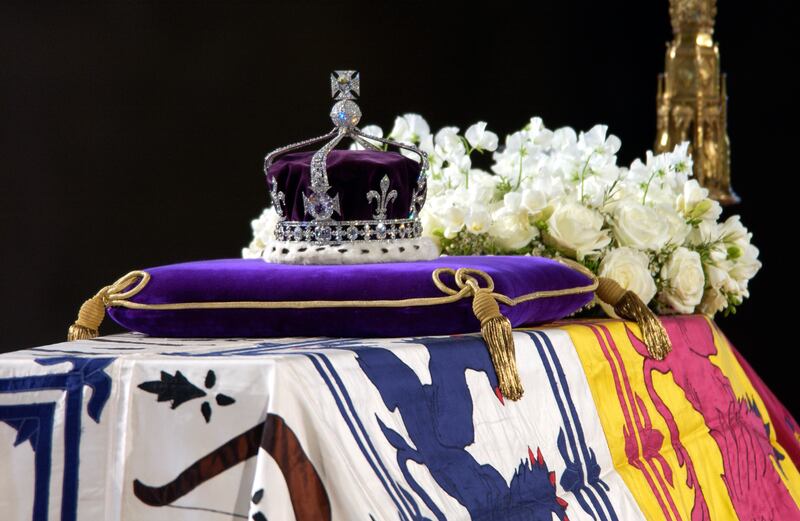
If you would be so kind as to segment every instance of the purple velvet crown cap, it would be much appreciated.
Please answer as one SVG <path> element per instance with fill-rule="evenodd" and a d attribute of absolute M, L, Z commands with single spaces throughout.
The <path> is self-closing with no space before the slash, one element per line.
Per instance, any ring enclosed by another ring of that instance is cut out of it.
<path fill-rule="evenodd" d="M 409 219 L 414 189 L 416 189 L 421 167 L 419 162 L 395 152 L 363 150 L 333 150 L 327 157 L 327 174 L 331 194 L 338 194 L 341 215 L 336 216 L 336 220 L 372 220 L 376 210 L 376 201 L 370 201 L 366 196 L 371 190 L 381 194 L 381 181 L 387 176 L 389 183 L 388 191 L 396 191 L 396 197 L 386 202 L 386 219 Z M 277 191 L 283 194 L 283 201 L 275 204 L 283 204 L 286 219 L 290 221 L 309 221 L 313 218 L 305 212 L 303 195 L 312 193 L 310 163 L 314 152 L 295 152 L 279 156 L 269 168 L 267 175 L 268 186 L 274 181 Z"/>

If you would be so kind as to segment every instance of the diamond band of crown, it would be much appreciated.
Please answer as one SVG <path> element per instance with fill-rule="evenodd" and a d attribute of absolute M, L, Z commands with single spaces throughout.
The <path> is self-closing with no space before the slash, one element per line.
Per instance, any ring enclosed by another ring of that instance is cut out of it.
<path fill-rule="evenodd" d="M 423 234 L 418 215 L 426 200 L 426 172 L 428 168 L 427 154 L 415 146 L 365 134 L 357 126 L 363 114 L 355 100 L 360 94 L 360 77 L 358 71 L 334 71 L 330 78 L 331 94 L 335 101 L 330 116 L 335 128 L 326 134 L 277 149 L 266 156 L 263 167 L 268 179 L 272 201 L 279 219 L 275 229 L 275 236 L 278 241 L 307 242 L 319 245 L 358 241 L 384 241 L 419 238 Z M 398 191 L 392 187 L 390 178 L 386 175 L 381 178 L 379 186 L 369 190 L 365 194 L 367 204 L 374 205 L 373 220 L 345 220 L 347 216 L 343 216 L 339 193 L 330 184 L 327 169 L 327 157 L 346 137 L 369 151 L 385 152 L 384 144 L 418 156 L 420 168 L 415 187 L 411 190 L 411 204 L 400 212 L 394 207 L 398 199 Z M 322 147 L 313 154 L 310 161 L 310 186 L 302 194 L 303 214 L 311 218 L 307 221 L 287 221 L 291 213 L 286 207 L 287 199 L 275 178 L 269 178 L 270 167 L 279 156 L 321 143 Z M 389 215 L 409 217 L 400 219 L 389 219 Z"/>
<path fill-rule="evenodd" d="M 306 242 L 316 245 L 334 245 L 348 242 L 365 241 L 392 241 L 400 239 L 416 239 L 422 236 L 422 227 L 419 219 L 392 219 L 381 221 L 332 221 L 326 222 L 304 221 L 282 221 L 277 224 L 275 234 L 277 240 L 289 242 Z"/>

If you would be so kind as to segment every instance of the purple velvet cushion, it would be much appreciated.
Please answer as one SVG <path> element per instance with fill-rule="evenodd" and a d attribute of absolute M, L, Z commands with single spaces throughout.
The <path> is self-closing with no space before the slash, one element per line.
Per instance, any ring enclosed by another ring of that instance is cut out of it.
<path fill-rule="evenodd" d="M 391 300 L 444 296 L 432 281 L 432 273 L 438 267 L 471 268 L 484 271 L 494 280 L 495 292 L 514 298 L 538 291 L 585 287 L 592 283 L 588 276 L 567 266 L 545 258 L 517 256 L 497 257 L 443 257 L 432 261 L 390 264 L 367 264 L 343 266 L 314 266 L 270 264 L 258 259 L 237 259 L 202 261 L 158 267 L 146 270 L 151 276 L 149 283 L 129 301 L 146 304 L 217 302 L 257 302 L 335 300 Z M 179 337 L 265 337 L 288 336 L 397 337 L 475 332 L 479 330 L 479 323 L 471 310 L 472 298 L 465 298 L 456 302 L 429 306 L 392 308 L 370 307 L 296 309 L 132 309 L 124 307 L 110 307 L 109 315 L 123 327 L 154 336 Z M 593 295 L 591 291 L 571 295 L 536 299 L 512 306 L 500 305 L 501 311 L 515 327 L 557 320 L 574 312 L 589 302 Z M 452 275 L 441 278 L 450 287 L 455 287 Z"/>

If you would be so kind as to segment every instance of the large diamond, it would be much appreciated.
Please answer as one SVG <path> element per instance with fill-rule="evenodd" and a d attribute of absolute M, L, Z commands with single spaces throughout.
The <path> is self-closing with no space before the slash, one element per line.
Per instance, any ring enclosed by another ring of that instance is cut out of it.
<path fill-rule="evenodd" d="M 378 240 L 382 240 L 386 239 L 387 235 L 387 228 L 385 224 L 386 223 L 381 222 L 376 225 L 375 230 L 375 235 Z"/>
<path fill-rule="evenodd" d="M 298 241 L 302 240 L 303 231 L 301 227 L 299 226 L 295 226 L 292 231 L 292 238 L 294 241 Z"/>
<path fill-rule="evenodd" d="M 349 240 L 353 241 L 357 240 L 359 235 L 359 231 L 357 227 L 353 225 L 350 225 L 346 230 L 346 236 Z"/>
<path fill-rule="evenodd" d="M 335 211 L 338 212 L 338 196 L 332 197 L 325 193 L 312 192 L 310 195 L 303 195 L 305 211 L 309 214 L 316 220 L 325 220 L 330 219 Z"/>
<path fill-rule="evenodd" d="M 318 226 L 315 230 L 315 237 L 316 241 L 327 242 L 331 241 L 332 237 L 332 229 L 328 226 Z"/>

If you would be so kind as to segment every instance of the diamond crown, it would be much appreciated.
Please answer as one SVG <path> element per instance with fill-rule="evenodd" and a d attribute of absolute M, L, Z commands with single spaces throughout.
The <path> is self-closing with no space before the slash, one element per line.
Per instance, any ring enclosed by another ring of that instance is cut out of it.
<path fill-rule="evenodd" d="M 415 146 L 380 137 L 364 134 L 357 126 L 361 118 L 361 109 L 355 101 L 360 95 L 360 74 L 352 70 L 336 70 L 330 76 L 331 97 L 335 100 L 330 115 L 334 128 L 326 134 L 277 149 L 266 156 L 264 166 L 270 188 L 271 199 L 279 218 L 274 234 L 278 241 L 305 242 L 316 244 L 333 244 L 351 241 L 387 241 L 418 238 L 423 233 L 418 214 L 425 202 L 426 188 L 427 155 Z M 420 168 L 411 196 L 407 213 L 403 209 L 403 218 L 388 218 L 398 200 L 398 192 L 388 175 L 381 176 L 378 185 L 365 193 L 365 202 L 373 208 L 373 220 L 343 220 L 339 193 L 330 185 L 327 169 L 327 157 L 347 137 L 365 149 L 385 153 L 388 147 L 397 148 L 406 155 L 417 156 Z M 290 213 L 287 209 L 287 198 L 276 178 L 270 175 L 270 168 L 276 159 L 285 154 L 322 143 L 310 160 L 310 186 L 302 193 L 303 213 L 307 220 L 289 220 Z"/>

